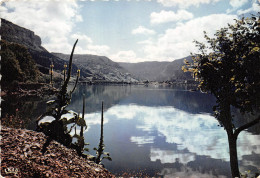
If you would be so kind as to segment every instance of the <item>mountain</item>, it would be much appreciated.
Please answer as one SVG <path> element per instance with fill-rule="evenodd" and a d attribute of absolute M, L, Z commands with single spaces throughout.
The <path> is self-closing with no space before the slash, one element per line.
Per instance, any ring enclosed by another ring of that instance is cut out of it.
<path fill-rule="evenodd" d="M 0 33 L 2 40 L 3 40 L 21 45 L 28 49 L 29 52 L 33 59 L 36 63 L 41 73 L 46 74 L 48 74 L 51 63 L 52 61 L 54 65 L 54 70 L 62 71 L 65 61 L 55 56 L 48 52 L 45 48 L 41 46 L 41 38 L 38 36 L 32 31 L 28 29 L 19 26 L 11 22 L 4 19 L 1 19 L 1 24 Z M 82 70 L 80 75 L 87 76 L 91 76 L 90 72 L 86 70 Z M 73 64 L 72 69 L 72 74 L 76 74 L 77 70 L 77 66 Z"/>
<path fill-rule="evenodd" d="M 8 21 L 4 19 L 1 19 L 1 23 L 0 34 L 3 40 L 9 42 L 18 44 L 23 46 L 27 48 L 33 60 L 35 61 L 40 72 L 47 75 L 52 61 L 54 65 L 54 69 L 59 73 L 63 71 L 65 63 L 68 64 L 69 55 L 62 54 L 58 53 L 53 53 L 48 52 L 45 48 L 41 46 L 41 38 L 32 31 L 28 29 L 19 26 Z M 93 80 L 97 80 L 118 82 L 125 81 L 123 82 L 137 81 L 134 77 L 119 65 L 108 58 L 104 56 L 86 55 L 78 55 L 74 54 L 73 59 L 72 74 L 76 74 L 78 68 L 81 70 L 81 75 L 83 80 L 87 78 Z M 70 51 L 67 52 L 70 53 Z"/>
<path fill-rule="evenodd" d="M 4 19 L 1 19 L 1 31 L 0 29 L 2 39 L 7 41 L 16 43 L 21 44 L 30 49 L 38 51 L 42 51 L 47 52 L 47 50 L 41 46 L 41 41 L 40 37 L 34 34 L 34 32 L 19 26 L 8 21 Z"/>
<path fill-rule="evenodd" d="M 173 81 L 186 80 L 193 79 L 189 73 L 185 73 L 181 70 L 182 64 L 184 66 L 183 59 L 176 60 L 172 62 L 152 62 L 130 63 L 118 63 L 114 62 L 110 59 L 104 56 L 100 56 L 87 54 L 74 54 L 73 59 L 72 74 L 76 74 L 78 68 L 81 70 L 81 75 L 83 80 L 92 80 L 120 82 L 133 82 L 138 81 L 137 78 L 142 80 L 157 81 Z M 52 53 L 48 52 L 45 48 L 41 46 L 41 38 L 32 31 L 28 29 L 19 26 L 8 21 L 4 19 L 1 19 L 1 24 L 0 33 L 1 37 L 4 41 L 18 44 L 24 46 L 28 51 L 35 62 L 39 70 L 43 74 L 48 74 L 51 63 L 52 61 L 54 65 L 54 70 L 59 73 L 63 71 L 65 63 L 68 63 L 69 55 L 65 54 L 57 53 Z M 192 58 L 187 57 L 188 61 Z"/>
<path fill-rule="evenodd" d="M 192 77 L 190 73 L 184 73 L 181 68 L 184 64 L 184 59 L 186 59 L 191 62 L 191 56 L 188 56 L 188 57 L 172 61 L 173 62 L 155 62 L 157 61 L 150 62 L 130 63 L 119 63 L 119 66 L 120 65 L 132 74 L 142 80 L 157 81 L 169 81 L 192 80 Z"/>
<path fill-rule="evenodd" d="M 2 39 L 0 43 L 1 47 L 0 56 L 2 57 L 1 62 L 1 74 L 2 76 L 1 81 L 2 87 L 4 86 L 8 88 L 10 84 L 16 81 L 17 82 L 37 82 L 40 73 L 37 67 L 35 62 L 32 58 L 27 49 L 23 46 L 16 43 L 10 43 Z"/>
<path fill-rule="evenodd" d="M 104 56 L 91 55 L 87 54 L 77 54 L 73 55 L 74 60 L 73 60 L 76 65 L 81 69 L 83 68 L 88 70 L 93 74 L 90 78 L 93 80 L 101 80 L 119 82 L 123 81 L 126 82 L 136 82 L 137 80 L 125 69 L 117 63 L 112 61 L 112 60 Z M 54 55 L 59 58 L 63 59 L 68 62 L 70 56 L 65 54 L 57 53 L 51 53 Z"/>

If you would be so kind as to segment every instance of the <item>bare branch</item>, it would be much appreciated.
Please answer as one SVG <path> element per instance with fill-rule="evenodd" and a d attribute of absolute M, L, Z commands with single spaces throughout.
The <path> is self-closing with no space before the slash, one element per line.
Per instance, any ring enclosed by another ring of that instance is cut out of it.
<path fill-rule="evenodd" d="M 257 116 L 259 117 L 254 120 L 242 126 L 235 130 L 234 135 L 236 137 L 237 139 L 237 137 L 241 131 L 242 131 L 260 122 L 260 116 Z"/>

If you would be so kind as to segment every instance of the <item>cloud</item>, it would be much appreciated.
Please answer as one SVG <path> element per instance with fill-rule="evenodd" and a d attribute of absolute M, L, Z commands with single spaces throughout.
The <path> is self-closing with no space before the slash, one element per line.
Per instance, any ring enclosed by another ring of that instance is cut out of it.
<path fill-rule="evenodd" d="M 112 55 L 108 57 L 114 61 L 119 62 L 136 62 L 133 60 L 136 60 L 136 55 L 134 51 L 130 50 L 125 50 L 127 51 L 120 51 L 113 55 Z"/>
<path fill-rule="evenodd" d="M 78 39 L 81 41 L 83 41 L 83 43 L 87 45 L 93 43 L 92 39 L 86 35 L 79 33 L 75 33 L 77 34 L 73 34 L 72 33 L 71 38 L 75 40 Z"/>
<path fill-rule="evenodd" d="M 233 7 L 231 9 L 227 9 L 227 11 L 225 12 L 230 13 L 236 11 L 238 9 L 247 3 L 248 3 L 248 0 L 230 0 L 229 4 Z"/>
<path fill-rule="evenodd" d="M 230 5 L 234 8 L 238 8 L 242 6 L 248 2 L 248 0 L 230 0 Z"/>
<path fill-rule="evenodd" d="M 141 146 L 145 144 L 154 143 L 154 138 L 156 137 L 152 136 L 132 136 L 130 139 L 130 141 L 138 145 L 139 146 Z"/>
<path fill-rule="evenodd" d="M 104 56 L 108 55 L 108 50 L 109 52 L 110 47 L 106 45 L 88 45 L 87 48 L 90 52 L 89 52 L 90 54 L 99 55 L 106 55 Z"/>
<path fill-rule="evenodd" d="M 100 125 L 101 123 L 100 119 L 101 117 L 101 113 L 97 112 L 93 113 L 86 114 L 84 115 L 85 121 L 88 126 L 96 125 Z M 108 122 L 109 121 L 105 119 L 103 124 L 107 124 Z"/>
<path fill-rule="evenodd" d="M 260 4 L 255 1 L 252 3 L 252 7 L 244 10 L 241 10 L 241 9 L 237 11 L 237 14 L 240 15 L 245 14 L 251 12 L 260 12 Z"/>
<path fill-rule="evenodd" d="M 199 7 L 200 4 L 207 4 L 217 2 L 221 0 L 157 0 L 158 3 L 160 3 L 164 6 L 168 7 L 179 6 L 181 8 L 187 8 L 191 6 L 194 6 Z"/>
<path fill-rule="evenodd" d="M 145 57 L 146 58 L 137 57 L 136 53 L 132 50 L 127 50 L 123 51 L 120 51 L 114 54 L 110 55 L 107 56 L 112 60 L 116 62 L 123 62 L 134 63 L 146 61 L 150 61 L 150 59 Z"/>
<path fill-rule="evenodd" d="M 193 14 L 185 10 L 180 10 L 175 13 L 172 11 L 166 11 L 162 10 L 161 12 L 157 13 L 155 12 L 151 13 L 150 18 L 151 25 L 152 24 L 157 24 L 171 22 L 186 20 L 192 19 L 193 18 Z"/>
<path fill-rule="evenodd" d="M 142 26 L 139 26 L 139 27 L 133 30 L 132 29 L 132 34 L 136 34 L 134 35 L 138 34 L 153 35 L 155 34 L 155 31 L 153 30 L 148 29 Z"/>
<path fill-rule="evenodd" d="M 77 48 L 75 50 L 75 54 L 85 54 L 102 55 L 108 55 L 110 48 L 109 46 L 103 45 L 96 45 L 94 44 L 92 39 L 86 35 L 85 34 L 77 33 L 72 35 L 71 34 L 71 39 L 75 39 L 73 40 L 79 39 L 77 46 Z"/>
<path fill-rule="evenodd" d="M 206 114 L 193 114 L 171 107 L 155 107 L 141 106 L 132 104 L 130 105 L 116 105 L 110 108 L 104 113 L 108 122 L 111 120 L 133 120 L 137 123 L 136 128 L 144 132 L 144 136 L 136 135 L 133 134 L 129 136 L 130 141 L 138 145 L 151 144 L 160 137 L 165 138 L 165 142 L 177 144 L 177 150 L 170 152 L 166 150 L 161 150 L 157 148 L 151 148 L 151 162 L 160 159 L 162 163 L 171 163 L 177 158 L 179 158 L 181 162 L 186 163 L 193 160 L 195 155 L 199 155 L 210 156 L 211 158 L 218 159 L 229 160 L 228 143 L 226 133 L 223 128 L 217 126 L 218 122 L 214 117 Z M 237 144 L 238 146 L 238 159 L 241 160 L 243 155 L 250 155 L 253 153 L 260 154 L 260 136 L 251 134 L 251 133 L 245 131 L 239 135 Z M 166 155 L 176 155 L 173 160 Z M 159 133 L 155 137 L 154 133 Z"/>
<path fill-rule="evenodd" d="M 83 20 L 82 16 L 78 13 L 80 9 L 79 5 L 74 1 L 65 1 L 61 2 L 55 1 L 35 1 L 29 3 L 25 1 L 8 1 L 3 4 L 5 5 L 0 7 L 0 12 L 2 17 L 18 25 L 29 29 L 35 32 L 35 34 L 40 36 L 43 42 L 42 46 L 51 52 L 59 52 L 69 54 L 72 48 L 73 40 L 80 39 L 74 53 L 84 54 L 107 55 L 110 48 L 105 45 L 99 45 L 95 44 L 91 38 L 86 35 L 80 33 L 76 33 L 72 34 L 74 28 L 77 22 L 82 22 Z"/>
<path fill-rule="evenodd" d="M 150 157 L 151 161 L 155 162 L 156 160 L 160 160 L 162 164 L 169 163 L 175 163 L 177 159 L 178 161 L 179 162 L 183 164 L 187 164 L 187 163 L 195 160 L 195 154 L 189 153 L 178 152 L 173 150 L 162 150 L 158 148 L 151 148 L 151 150 Z"/>
<path fill-rule="evenodd" d="M 45 47 L 51 51 L 66 52 L 68 53 L 71 49 L 71 45 L 68 40 L 69 35 L 75 25 L 75 21 L 83 21 L 82 17 L 78 13 L 79 7 L 75 1 L 64 1 L 60 2 L 56 1 L 33 1 L 29 3 L 26 1 L 5 1 L 0 10 L 2 18 L 4 18 L 18 25 L 29 29 L 33 31 L 42 38 L 44 48 Z"/>
<path fill-rule="evenodd" d="M 146 43 L 143 47 L 143 49 L 147 59 L 154 60 L 159 60 L 163 61 L 167 60 L 170 61 L 188 56 L 192 52 L 196 52 L 197 49 L 192 41 L 197 40 L 205 43 L 203 31 L 205 31 L 211 36 L 219 29 L 225 26 L 229 23 L 233 23 L 235 18 L 238 16 L 234 15 L 218 14 L 213 14 L 208 16 L 193 19 L 185 23 L 180 23 L 174 28 L 170 28 L 166 30 L 164 34 L 159 35 L 158 39 L 154 43 L 146 41 Z"/>
<path fill-rule="evenodd" d="M 153 39 L 147 39 L 149 40 L 139 41 L 138 44 L 145 45 L 153 45 L 154 44 L 152 40 Z"/>

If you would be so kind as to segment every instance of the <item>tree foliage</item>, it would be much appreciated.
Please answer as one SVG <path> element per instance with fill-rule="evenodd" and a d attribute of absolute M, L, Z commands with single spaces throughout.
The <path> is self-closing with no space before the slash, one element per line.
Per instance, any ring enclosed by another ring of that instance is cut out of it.
<path fill-rule="evenodd" d="M 30 81 L 35 82 L 38 80 L 39 72 L 35 62 L 32 58 L 26 47 L 23 46 L 15 43 L 10 43 L 3 40 L 1 40 L 1 49 L 0 53 L 1 57 L 1 65 L 2 83 L 9 83 L 15 80 L 19 81 L 20 82 L 25 82 Z"/>
<path fill-rule="evenodd" d="M 229 139 L 230 155 L 232 173 L 232 177 L 239 176 L 237 160 L 236 141 L 239 133 L 244 130 L 260 122 L 260 117 L 258 116 L 252 121 L 242 126 L 238 127 L 234 126 L 230 107 L 234 107 L 239 109 L 241 113 L 249 112 L 255 114 L 259 111 L 260 87 L 260 42 L 260 27 L 259 12 L 258 15 L 253 15 L 249 18 L 242 18 L 239 20 L 235 20 L 234 24 L 229 24 L 227 28 L 222 28 L 216 32 L 213 38 L 209 37 L 205 31 L 204 33 L 207 44 L 205 44 L 195 41 L 196 45 L 199 49 L 199 54 L 193 54 L 193 64 L 185 61 L 186 65 L 183 66 L 183 70 L 192 72 L 194 77 L 199 83 L 199 87 L 202 91 L 211 93 L 217 98 L 217 104 L 213 109 L 215 112 L 215 116 L 226 131 Z"/>
<path fill-rule="evenodd" d="M 237 22 L 233 25 L 228 24 L 228 28 L 222 28 L 215 34 L 215 38 L 210 38 L 205 32 L 205 38 L 210 46 L 206 46 L 206 45 L 197 41 L 195 42 L 197 47 L 199 47 L 200 53 L 198 54 L 193 54 L 193 64 L 186 62 L 186 66 L 184 66 L 184 70 L 193 72 L 195 79 L 199 81 L 199 88 L 203 91 L 212 93 L 217 99 L 217 103 L 224 101 L 235 107 L 240 109 L 241 112 L 253 112 L 255 108 L 259 108 L 260 74 L 260 46 L 259 48 L 260 36 L 259 32 L 260 28 L 260 24 L 259 17 L 252 16 L 251 18 L 243 18 L 240 20 L 234 20 Z M 214 109 L 217 111 L 219 105 Z"/>

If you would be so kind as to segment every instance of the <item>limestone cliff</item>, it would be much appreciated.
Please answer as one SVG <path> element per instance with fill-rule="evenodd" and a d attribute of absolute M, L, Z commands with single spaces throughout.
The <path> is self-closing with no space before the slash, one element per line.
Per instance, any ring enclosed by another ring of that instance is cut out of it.
<path fill-rule="evenodd" d="M 49 72 L 49 68 L 51 64 L 52 61 L 54 65 L 54 70 L 56 70 L 59 72 L 63 71 L 65 61 L 55 56 L 48 52 L 45 48 L 41 46 L 41 38 L 38 36 L 32 31 L 28 29 L 19 26 L 7 20 L 3 19 L 1 19 L 1 23 L 0 34 L 2 39 L 8 42 L 13 42 L 22 45 L 27 48 L 34 61 L 35 61 L 41 73 L 48 74 Z M 91 76 L 91 72 L 85 69 L 81 69 L 81 75 L 85 77 Z M 72 69 L 72 73 L 76 75 L 78 67 L 74 64 L 73 64 Z"/>
<path fill-rule="evenodd" d="M 4 19 L 1 19 L 1 28 L 0 30 L 1 38 L 9 42 L 13 42 L 24 45 L 26 47 L 29 49 L 31 49 L 39 51 L 44 51 L 46 52 L 47 50 L 41 46 L 41 38 L 34 33 L 33 31 L 26 29 Z"/>

